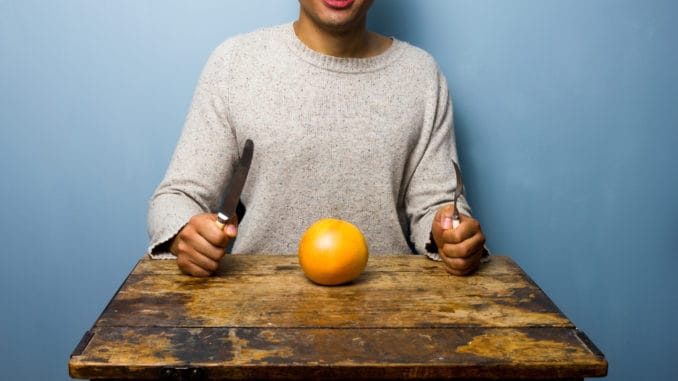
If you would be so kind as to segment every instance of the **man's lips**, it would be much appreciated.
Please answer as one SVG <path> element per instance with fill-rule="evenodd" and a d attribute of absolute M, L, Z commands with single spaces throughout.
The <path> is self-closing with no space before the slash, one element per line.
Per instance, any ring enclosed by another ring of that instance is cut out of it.
<path fill-rule="evenodd" d="M 331 8 L 336 9 L 344 9 L 349 7 L 353 4 L 354 0 L 323 0 L 326 5 Z"/>

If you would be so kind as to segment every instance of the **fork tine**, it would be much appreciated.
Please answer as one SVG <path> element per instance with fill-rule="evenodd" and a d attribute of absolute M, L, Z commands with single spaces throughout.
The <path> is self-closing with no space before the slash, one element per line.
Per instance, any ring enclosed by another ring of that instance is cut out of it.
<path fill-rule="evenodd" d="M 459 215 L 457 207 L 457 202 L 459 197 L 464 194 L 464 187 L 460 169 L 457 163 L 453 160 L 453 164 L 455 172 L 456 182 L 456 186 L 453 205 L 455 210 L 454 213 L 454 219 L 458 221 L 459 219 Z"/>

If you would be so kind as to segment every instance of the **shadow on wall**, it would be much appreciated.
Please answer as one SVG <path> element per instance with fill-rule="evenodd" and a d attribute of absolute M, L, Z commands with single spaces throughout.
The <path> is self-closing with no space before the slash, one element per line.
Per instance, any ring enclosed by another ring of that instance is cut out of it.
<path fill-rule="evenodd" d="M 417 20 L 416 13 L 418 8 L 411 2 L 396 0 L 382 1 L 376 1 L 372 7 L 368 19 L 368 28 L 375 31 L 388 36 L 393 36 L 408 42 L 412 36 L 417 22 L 412 20 Z"/>

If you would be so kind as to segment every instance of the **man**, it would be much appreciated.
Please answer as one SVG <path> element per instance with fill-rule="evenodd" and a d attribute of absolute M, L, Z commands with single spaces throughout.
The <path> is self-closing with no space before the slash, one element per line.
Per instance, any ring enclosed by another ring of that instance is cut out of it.
<path fill-rule="evenodd" d="M 445 78 L 430 55 L 406 43 L 368 31 L 365 23 L 371 0 L 300 0 L 299 19 L 294 23 L 263 29 L 227 40 L 214 51 L 202 73 L 184 129 L 166 175 L 150 201 L 149 214 L 150 253 L 169 251 L 176 256 L 179 268 L 186 274 L 205 277 L 216 271 L 227 247 L 236 236 L 232 253 L 295 253 L 301 235 L 317 218 L 332 217 L 350 221 L 363 231 L 372 254 L 410 252 L 439 254 L 449 274 L 464 275 L 472 273 L 479 265 L 485 239 L 477 220 L 471 217 L 467 200 L 460 200 L 461 224 L 452 228 L 455 181 L 452 161 L 457 159 L 452 122 L 452 111 Z M 241 199 L 247 210 L 243 220 L 219 230 L 214 214 L 246 138 L 254 140 L 254 158 Z"/>

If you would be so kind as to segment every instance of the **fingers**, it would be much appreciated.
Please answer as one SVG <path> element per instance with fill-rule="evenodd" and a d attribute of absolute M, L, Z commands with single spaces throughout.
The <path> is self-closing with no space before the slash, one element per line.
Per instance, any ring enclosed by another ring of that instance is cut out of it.
<path fill-rule="evenodd" d="M 484 244 L 484 239 L 479 222 L 472 217 L 460 214 L 460 225 L 454 229 L 449 228 L 442 231 L 442 247 L 446 244 L 463 244 L 461 243 L 471 244 L 471 242 L 465 242 L 472 239 L 483 239 Z"/>
<path fill-rule="evenodd" d="M 177 256 L 177 263 L 181 271 L 187 274 L 197 276 L 209 276 L 217 270 L 221 259 L 225 253 L 225 249 L 230 243 L 231 239 L 237 235 L 237 228 L 235 224 L 229 224 L 221 230 L 216 224 L 216 217 L 211 214 L 201 214 L 193 217 L 186 226 L 184 226 L 174 239 L 170 248 L 170 251 Z"/>
<path fill-rule="evenodd" d="M 485 237 L 477 220 L 469 216 L 461 215 L 461 224 L 455 229 L 447 229 L 442 232 L 442 245 L 438 246 L 441 257 L 448 272 L 454 275 L 469 275 L 479 267 L 485 241 Z"/>
<path fill-rule="evenodd" d="M 460 276 L 464 276 L 472 274 L 479 267 L 481 260 L 482 255 L 482 251 L 477 251 L 467 257 L 462 258 L 456 257 L 446 257 L 441 254 L 441 258 L 445 266 L 447 272 L 453 275 Z"/>
<path fill-rule="evenodd" d="M 214 261 L 209 263 L 202 263 L 192 262 L 200 257 L 193 256 L 186 254 L 179 254 L 177 257 L 177 264 L 179 268 L 184 274 L 199 277 L 207 277 L 213 274 L 218 268 L 218 262 Z"/>

